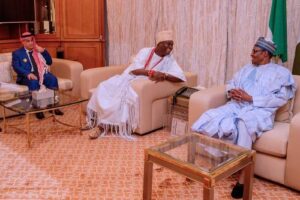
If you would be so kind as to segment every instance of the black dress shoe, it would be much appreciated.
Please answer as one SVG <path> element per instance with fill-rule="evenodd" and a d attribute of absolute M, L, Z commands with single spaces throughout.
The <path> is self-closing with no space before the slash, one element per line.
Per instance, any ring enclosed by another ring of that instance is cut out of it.
<path fill-rule="evenodd" d="M 44 112 L 37 112 L 39 113 L 35 113 L 36 117 L 36 118 L 41 119 L 45 118 L 44 114 L 42 113 Z"/>
<path fill-rule="evenodd" d="M 236 199 L 239 199 L 243 197 L 243 194 L 244 184 L 239 184 L 241 183 L 237 182 L 233 189 L 231 193 L 231 196 Z"/>
<path fill-rule="evenodd" d="M 57 115 L 64 115 L 64 114 L 61 110 L 57 109 L 55 111 L 54 109 L 54 114 Z M 51 110 L 48 112 L 53 113 L 53 111 Z"/>
<path fill-rule="evenodd" d="M 64 115 L 64 114 L 61 110 L 57 109 L 55 110 L 54 111 L 55 115 Z"/>

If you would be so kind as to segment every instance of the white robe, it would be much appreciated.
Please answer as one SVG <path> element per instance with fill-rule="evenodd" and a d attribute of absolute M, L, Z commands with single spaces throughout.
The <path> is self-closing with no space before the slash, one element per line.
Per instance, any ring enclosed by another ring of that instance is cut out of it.
<path fill-rule="evenodd" d="M 143 68 L 153 48 L 143 48 L 136 56 L 133 63 L 120 75 L 114 76 L 98 85 L 87 105 L 87 121 L 90 126 L 93 126 L 93 119 L 96 114 L 97 120 L 97 125 L 104 127 L 104 132 L 102 135 L 106 134 L 109 128 L 114 131 L 119 136 L 127 138 L 131 138 L 131 133 L 137 128 L 139 120 L 139 99 L 136 93 L 132 88 L 130 84 L 132 80 L 140 78 L 149 78 L 145 76 L 137 76 L 132 74 L 131 71 Z M 176 77 L 186 82 L 186 79 L 183 72 L 172 55 L 167 55 L 153 69 L 154 70 L 167 73 Z M 162 58 L 154 53 L 147 69 L 150 69 Z"/>
<path fill-rule="evenodd" d="M 209 136 L 214 137 L 221 138 L 230 142 L 249 148 L 244 142 L 240 142 L 239 135 L 245 135 L 243 134 L 239 134 L 239 122 L 244 123 L 246 129 L 244 129 L 253 141 L 265 131 L 271 130 L 273 128 L 275 113 L 277 109 L 286 103 L 289 99 L 293 98 L 296 88 L 293 78 L 289 70 L 279 65 L 271 63 L 257 67 L 251 64 L 244 66 L 240 71 L 236 73 L 234 77 L 227 85 L 227 91 L 228 91 L 234 88 L 241 88 L 254 98 L 252 103 L 244 102 L 241 103 L 231 100 L 224 105 L 217 108 L 206 111 L 192 126 L 192 131 L 200 132 Z"/>

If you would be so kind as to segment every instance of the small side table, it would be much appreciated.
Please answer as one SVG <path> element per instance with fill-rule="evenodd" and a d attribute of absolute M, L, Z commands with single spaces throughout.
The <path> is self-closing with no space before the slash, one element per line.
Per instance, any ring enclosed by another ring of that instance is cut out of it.
<path fill-rule="evenodd" d="M 168 112 L 175 117 L 176 117 L 183 120 L 187 121 L 188 119 L 188 111 L 189 99 L 180 96 L 176 98 L 176 102 L 174 104 L 173 101 L 174 96 L 170 96 L 168 99 Z"/>
<path fill-rule="evenodd" d="M 179 137 L 173 138 L 159 145 L 146 149 L 145 150 L 144 172 L 143 193 L 143 200 L 151 200 L 152 189 L 153 163 L 157 164 L 183 175 L 193 180 L 198 181 L 203 183 L 203 200 L 214 200 L 214 189 L 217 182 L 231 175 L 240 170 L 243 170 L 245 174 L 244 189 L 244 193 L 243 200 L 252 200 L 252 192 L 255 158 L 255 151 L 246 149 L 223 141 L 205 136 L 198 133 L 191 133 Z"/>

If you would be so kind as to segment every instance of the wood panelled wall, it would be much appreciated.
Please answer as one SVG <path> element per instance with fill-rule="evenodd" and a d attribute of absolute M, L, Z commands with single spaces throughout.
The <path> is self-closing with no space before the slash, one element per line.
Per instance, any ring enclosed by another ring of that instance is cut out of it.
<path fill-rule="evenodd" d="M 65 58 L 78 61 L 82 63 L 85 69 L 103 66 L 105 62 L 104 57 L 104 52 L 105 46 L 103 38 L 104 38 L 104 0 L 62 0 L 62 17 L 61 19 L 63 28 L 61 37 L 63 42 L 63 47 L 65 54 Z"/>
<path fill-rule="evenodd" d="M 174 54 L 178 62 L 184 70 L 196 72 L 199 76 L 198 81 L 200 85 L 209 86 L 217 84 L 222 84 L 227 80 L 232 78 L 234 72 L 250 61 L 250 53 L 254 43 L 259 36 L 265 36 L 266 34 L 272 0 L 267 0 L 172 0 L 107 0 L 107 10 L 109 44 L 108 55 L 110 64 L 114 64 L 127 63 L 131 55 L 137 53 L 139 49 L 148 46 L 154 46 L 155 38 L 155 33 L 161 30 L 170 29 L 174 30 L 175 43 Z M 287 0 L 288 48 L 288 62 L 284 64 L 291 69 L 293 64 L 296 42 L 300 33 L 300 0 Z"/>
<path fill-rule="evenodd" d="M 36 36 L 37 42 L 40 46 L 46 47 L 52 57 L 56 57 L 57 50 L 64 51 L 64 58 L 81 62 L 85 69 L 104 66 L 105 60 L 104 19 L 104 4 L 105 0 L 54 0 L 56 19 L 56 32 L 53 34 L 39 34 Z M 18 25 L 10 24 L 0 25 L 0 53 L 1 52 L 10 52 L 20 47 L 20 44 L 18 39 L 20 32 L 25 30 L 18 29 Z M 26 26 L 26 24 L 20 24 L 20 26 Z M 3 38 L 7 38 L 4 41 Z"/>
<path fill-rule="evenodd" d="M 99 39 L 99 35 L 103 34 L 103 26 L 101 26 L 104 22 L 102 20 L 100 24 L 100 19 L 99 15 L 104 12 L 103 5 L 101 10 L 100 8 L 100 1 L 96 0 L 84 0 L 86 1 L 78 0 L 62 0 L 63 15 L 62 20 L 64 29 L 63 27 L 62 39 L 73 39 L 71 38 L 79 39 L 77 38 L 86 39 Z M 103 17 L 100 18 L 103 20 Z"/>

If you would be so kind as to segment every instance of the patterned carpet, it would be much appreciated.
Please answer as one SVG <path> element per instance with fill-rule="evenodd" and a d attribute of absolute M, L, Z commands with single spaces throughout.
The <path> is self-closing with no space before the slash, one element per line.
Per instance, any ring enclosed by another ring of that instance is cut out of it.
<path fill-rule="evenodd" d="M 36 132 L 33 141 L 33 147 L 28 150 L 26 135 L 19 130 L 10 128 L 6 134 L 0 134 L 0 199 L 79 199 L 136 200 L 142 199 L 143 185 L 143 171 L 144 149 L 157 144 L 169 138 L 170 134 L 162 130 L 141 137 L 136 135 L 136 141 L 129 141 L 115 137 L 100 138 L 92 141 L 88 139 L 87 131 L 80 135 L 78 131 L 70 130 L 50 120 L 36 121 L 33 125 Z M 188 182 L 184 177 L 154 164 L 153 185 L 152 199 L 202 199 L 202 184 L 197 182 Z M 264 180 L 255 177 L 253 192 L 253 199 L 269 200 L 291 200 L 300 199 L 300 193 Z M 215 199 L 231 199 L 230 194 L 232 187 L 235 182 L 235 177 L 230 177 L 218 183 L 215 189 Z M 65 109 L 64 119 L 70 122 L 80 119 L 75 109 Z M 24 118 L 15 118 L 8 120 L 22 124 Z"/>

